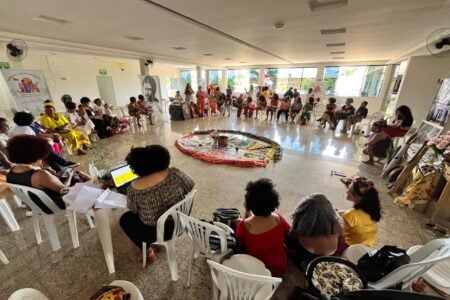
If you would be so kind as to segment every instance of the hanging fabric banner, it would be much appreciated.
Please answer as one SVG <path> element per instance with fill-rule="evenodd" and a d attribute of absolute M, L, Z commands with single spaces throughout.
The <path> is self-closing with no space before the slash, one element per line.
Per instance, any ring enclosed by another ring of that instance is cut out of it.
<path fill-rule="evenodd" d="M 39 116 L 42 111 L 43 113 L 43 107 L 42 103 L 47 99 L 51 99 L 47 84 L 42 70 L 0 70 L 8 87 L 14 101 L 14 105 L 13 110 L 20 111 L 28 111 L 32 113 L 36 116 Z"/>

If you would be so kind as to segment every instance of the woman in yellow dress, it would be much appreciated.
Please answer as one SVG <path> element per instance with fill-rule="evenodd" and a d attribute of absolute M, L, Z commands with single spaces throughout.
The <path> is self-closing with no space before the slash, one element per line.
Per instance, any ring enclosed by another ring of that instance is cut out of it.
<path fill-rule="evenodd" d="M 47 129 L 52 132 L 60 134 L 63 138 L 67 140 L 70 147 L 73 151 L 77 151 L 79 155 L 87 154 L 86 150 L 89 143 L 88 137 L 83 133 L 79 131 L 75 130 L 71 128 L 70 123 L 62 114 L 56 112 L 54 104 L 51 102 L 44 102 L 45 113 L 41 116 L 40 121 L 41 126 Z"/>

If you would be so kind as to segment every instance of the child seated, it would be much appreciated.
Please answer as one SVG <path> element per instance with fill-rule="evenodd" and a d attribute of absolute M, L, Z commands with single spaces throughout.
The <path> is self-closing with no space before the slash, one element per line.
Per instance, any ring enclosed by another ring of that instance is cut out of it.
<path fill-rule="evenodd" d="M 279 205 L 279 195 L 270 179 L 263 178 L 247 184 L 245 197 L 246 219 L 239 222 L 236 234 L 240 251 L 260 259 L 271 272 L 271 275 L 275 277 L 282 277 L 286 270 L 287 266 L 287 256 L 284 248 L 285 236 L 289 233 L 290 226 L 286 219 L 280 213 L 275 211 Z"/>

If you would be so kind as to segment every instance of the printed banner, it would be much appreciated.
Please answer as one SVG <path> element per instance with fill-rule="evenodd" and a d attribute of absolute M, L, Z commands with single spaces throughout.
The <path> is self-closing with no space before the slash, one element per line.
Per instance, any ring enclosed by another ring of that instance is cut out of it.
<path fill-rule="evenodd" d="M 38 117 L 42 111 L 43 113 L 43 107 L 42 103 L 47 99 L 51 99 L 44 75 L 43 70 L 2 70 L 2 75 L 5 80 L 14 101 L 14 105 L 13 109 L 17 111 L 29 111 Z"/>

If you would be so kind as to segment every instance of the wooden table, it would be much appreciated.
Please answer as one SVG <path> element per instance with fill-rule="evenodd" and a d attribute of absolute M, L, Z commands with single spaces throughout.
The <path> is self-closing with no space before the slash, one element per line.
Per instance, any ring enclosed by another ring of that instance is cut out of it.
<path fill-rule="evenodd" d="M 443 174 L 443 177 L 446 181 L 446 183 L 439 198 L 436 203 L 432 214 L 431 219 L 434 223 L 437 219 L 443 219 L 447 222 L 449 221 L 448 219 L 450 216 L 450 165 L 446 164 Z"/>

